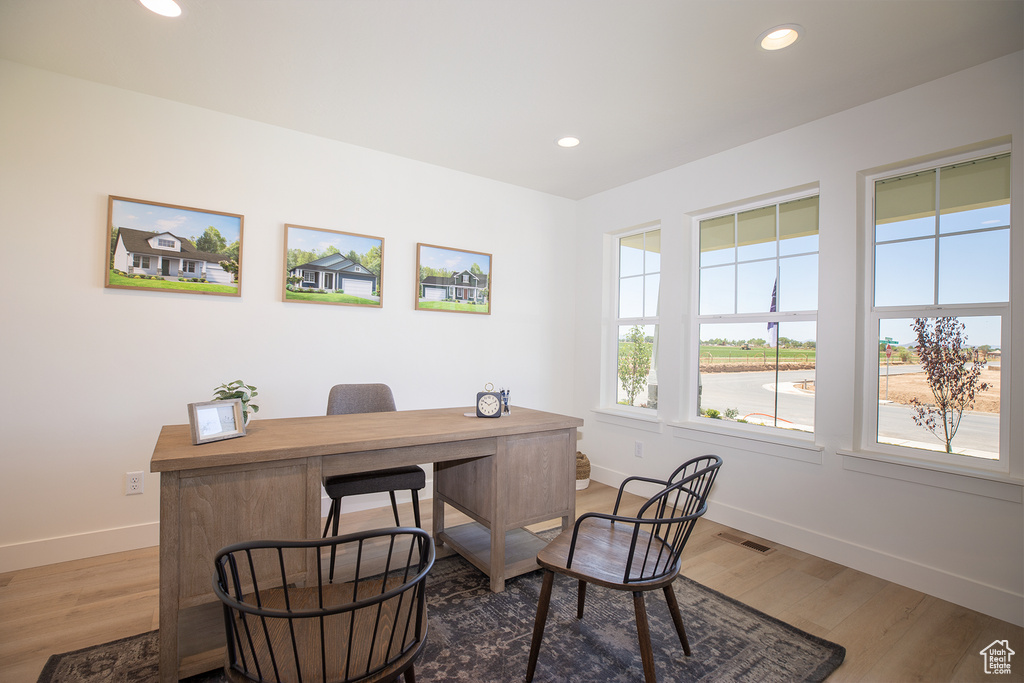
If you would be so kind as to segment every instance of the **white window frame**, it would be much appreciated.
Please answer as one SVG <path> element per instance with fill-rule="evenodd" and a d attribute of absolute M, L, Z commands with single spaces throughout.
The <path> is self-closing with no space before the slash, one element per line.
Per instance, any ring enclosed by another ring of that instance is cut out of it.
<path fill-rule="evenodd" d="M 603 406 L 605 410 L 622 414 L 643 420 L 657 421 L 661 404 L 654 408 L 618 404 L 618 340 L 620 327 L 654 325 L 660 335 L 660 315 L 632 317 L 619 317 L 620 253 L 620 246 L 623 239 L 645 233 L 664 230 L 661 221 L 652 221 L 611 234 L 611 257 L 610 282 L 611 300 L 610 325 L 607 332 L 608 348 L 605 365 L 606 371 Z M 663 282 L 661 276 L 664 272 L 663 250 L 661 254 L 662 259 L 659 271 L 659 297 L 663 296 L 661 290 Z M 652 356 L 652 362 L 656 372 L 658 359 Z"/>
<path fill-rule="evenodd" d="M 694 427 L 706 431 L 745 435 L 760 440 L 783 444 L 799 443 L 801 447 L 814 443 L 816 430 L 808 431 L 791 430 L 767 425 L 753 425 L 704 417 L 697 414 L 701 324 L 715 324 L 755 322 L 764 322 L 766 317 L 776 318 L 779 324 L 798 322 L 818 322 L 818 311 L 788 311 L 769 313 L 700 314 L 700 222 L 718 217 L 772 206 L 776 206 L 776 228 L 778 232 L 778 205 L 815 196 L 819 198 L 819 221 L 820 217 L 820 187 L 815 184 L 705 211 L 692 215 L 692 285 L 690 351 L 685 362 L 689 399 L 682 408 L 685 412 L 681 426 Z M 817 391 L 815 397 L 815 421 L 818 414 Z M 820 255 L 820 226 L 819 222 L 819 247 L 814 253 Z M 775 259 L 778 268 L 779 255 L 777 247 Z M 820 269 L 818 282 L 820 303 Z"/>
<path fill-rule="evenodd" d="M 875 242 L 874 217 L 875 183 L 880 180 L 926 171 L 1011 152 L 1009 143 L 955 154 L 936 154 L 916 163 L 889 167 L 861 174 L 863 202 L 861 228 L 866 276 L 861 293 L 863 326 L 858 353 L 862 370 L 860 378 L 859 423 L 853 452 L 843 454 L 866 460 L 998 480 L 1019 480 L 1024 457 L 1012 453 L 1010 442 L 1011 410 L 1014 403 L 1011 391 L 1012 384 L 1011 311 L 1020 312 L 1021 303 L 1013 300 L 1013 265 L 1010 266 L 1010 302 L 875 307 Z M 878 442 L 878 332 L 880 320 L 919 317 L 922 311 L 930 312 L 929 318 L 947 315 L 958 317 L 983 316 L 1000 318 L 1002 387 L 1000 399 L 999 434 L 999 460 L 991 460 Z M 1020 209 L 1011 206 L 1010 253 L 1012 258 Z M 885 465 L 864 463 L 853 467 L 862 471 L 874 472 Z"/>

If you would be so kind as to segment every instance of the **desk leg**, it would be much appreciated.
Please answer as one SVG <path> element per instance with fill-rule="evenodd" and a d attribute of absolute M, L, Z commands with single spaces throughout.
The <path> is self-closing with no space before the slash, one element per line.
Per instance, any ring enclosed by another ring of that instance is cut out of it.
<path fill-rule="evenodd" d="M 437 489 L 437 464 L 434 464 L 432 507 L 432 535 L 436 546 L 440 547 L 444 543 L 439 536 L 445 530 L 444 514 L 444 502 L 440 499 Z"/>
<path fill-rule="evenodd" d="M 576 464 L 576 460 L 577 428 L 572 428 L 568 431 L 569 441 L 569 453 L 567 458 L 569 466 L 569 480 L 572 484 L 573 488 L 569 491 L 569 495 L 567 501 L 569 508 L 569 515 L 562 516 L 562 531 L 566 531 L 573 527 L 576 517 L 575 508 L 576 492 L 575 488 Z"/>
<path fill-rule="evenodd" d="M 179 680 L 178 671 L 179 660 L 178 643 L 179 546 L 180 480 L 178 472 L 161 472 L 160 477 L 160 509 L 159 596 L 159 676 L 161 683 L 174 683 Z"/>
<path fill-rule="evenodd" d="M 490 587 L 492 592 L 498 593 L 504 590 L 506 568 L 505 563 L 505 551 L 506 529 L 508 517 L 508 453 L 507 442 L 509 437 L 497 437 L 496 454 L 491 460 L 492 474 L 491 510 L 488 516 L 490 520 Z"/>

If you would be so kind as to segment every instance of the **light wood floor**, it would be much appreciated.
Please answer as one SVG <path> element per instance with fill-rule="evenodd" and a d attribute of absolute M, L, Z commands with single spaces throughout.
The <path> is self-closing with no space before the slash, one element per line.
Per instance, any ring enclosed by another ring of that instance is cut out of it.
<path fill-rule="evenodd" d="M 1024 681 L 1024 629 L 924 594 L 750 535 L 743 537 L 776 549 L 766 555 L 717 537 L 720 532 L 743 534 L 708 520 L 700 521 L 684 553 L 684 575 L 818 636 L 846 646 L 846 660 L 828 681 L 838 683 L 846 681 L 985 681 L 979 650 L 995 640 L 1009 639 L 1017 658 L 1012 661 L 1014 675 L 997 680 Z M 0 574 L 0 682 L 9 683 L 34 682 L 50 654 L 78 649 L 158 628 L 158 551 L 156 547 Z M 609 511 L 614 503 L 614 489 L 592 482 L 590 488 L 577 494 L 577 514 L 592 510 Z M 348 531 L 389 525 L 389 508 L 344 514 L 341 527 Z M 431 505 L 421 504 L 424 526 L 429 529 Z M 458 514 L 451 510 L 445 516 L 449 526 L 458 522 Z M 634 509 L 640 499 L 633 497 L 629 500 Z"/>

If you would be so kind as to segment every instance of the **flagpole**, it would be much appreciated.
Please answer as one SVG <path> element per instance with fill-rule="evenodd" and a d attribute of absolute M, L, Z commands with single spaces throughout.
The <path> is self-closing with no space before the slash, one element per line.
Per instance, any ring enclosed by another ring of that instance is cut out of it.
<path fill-rule="evenodd" d="M 773 426 L 777 427 L 777 421 L 779 386 L 779 326 L 778 321 L 768 321 L 769 342 L 774 342 L 775 350 L 775 386 L 774 397 Z M 777 309 L 777 295 L 778 277 L 776 277 L 771 296 L 770 313 L 776 313 Z"/>

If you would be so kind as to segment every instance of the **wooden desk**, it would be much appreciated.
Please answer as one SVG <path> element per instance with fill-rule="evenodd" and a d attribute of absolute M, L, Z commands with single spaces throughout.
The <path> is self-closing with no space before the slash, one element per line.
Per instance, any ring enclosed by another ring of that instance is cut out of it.
<path fill-rule="evenodd" d="M 503 591 L 505 579 L 536 568 L 535 555 L 544 544 L 520 527 L 559 516 L 565 529 L 575 516 L 575 463 L 576 429 L 584 423 L 581 419 L 520 408 L 499 419 L 466 418 L 467 407 L 443 409 L 252 421 L 245 437 L 194 446 L 188 425 L 163 426 L 151 460 L 151 471 L 161 473 L 160 533 L 160 681 L 173 681 L 223 665 L 224 641 L 221 607 L 212 590 L 213 556 L 225 545 L 248 540 L 318 538 L 321 534 L 321 481 L 324 476 L 424 463 L 434 464 L 433 524 L 435 540 L 448 543 L 489 576 L 492 590 Z M 475 522 L 450 529 L 444 527 L 445 502 L 468 515 Z M 312 553 L 305 562 L 287 569 L 298 579 L 316 576 Z"/>

